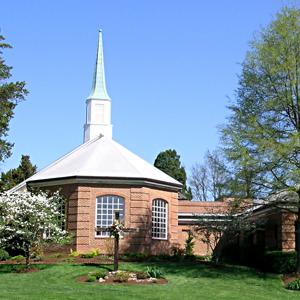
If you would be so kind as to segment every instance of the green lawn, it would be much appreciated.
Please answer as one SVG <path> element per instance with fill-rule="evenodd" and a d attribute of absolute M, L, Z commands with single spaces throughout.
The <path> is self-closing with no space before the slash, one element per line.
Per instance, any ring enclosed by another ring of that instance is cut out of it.
<path fill-rule="evenodd" d="M 110 300 L 115 299 L 126 299 L 130 300 L 141 299 L 185 300 L 192 299 L 228 299 L 232 300 L 237 299 L 249 299 L 253 300 L 266 299 L 300 299 L 300 292 L 289 291 L 284 289 L 280 280 L 280 276 L 260 273 L 250 269 L 238 267 L 228 267 L 216 268 L 196 263 L 185 264 L 181 263 L 155 263 L 155 265 L 162 269 L 169 283 L 165 285 L 151 285 L 129 286 L 117 284 L 111 285 L 99 285 L 91 283 L 79 283 L 74 279 L 78 276 L 83 275 L 98 268 L 94 266 L 74 265 L 60 264 L 62 265 L 41 265 L 42 270 L 34 273 L 18 274 L 10 272 L 10 266 L 0 265 L 0 300 L 26 299 L 30 300 L 53 299 L 61 299 L 65 300 L 72 299 L 94 299 Z M 138 263 L 121 263 L 121 269 L 128 270 L 145 270 L 148 264 Z"/>

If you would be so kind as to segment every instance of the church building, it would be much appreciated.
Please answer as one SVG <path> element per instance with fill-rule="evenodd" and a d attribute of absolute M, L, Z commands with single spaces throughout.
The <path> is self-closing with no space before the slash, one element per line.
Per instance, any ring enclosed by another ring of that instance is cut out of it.
<path fill-rule="evenodd" d="M 150 253 L 157 253 L 168 251 L 172 245 L 178 244 L 178 193 L 182 187 L 181 183 L 164 173 L 114 141 L 112 137 L 111 110 L 111 100 L 107 92 L 105 81 L 103 53 L 102 32 L 100 31 L 99 36 L 96 63 L 93 83 L 91 92 L 86 101 L 86 121 L 84 125 L 84 143 L 72 151 L 37 173 L 27 180 L 27 186 L 54 191 L 59 190 L 67 199 L 66 210 L 67 228 L 75 237 L 74 248 L 81 253 L 94 248 L 105 249 L 105 240 L 109 238 L 108 233 L 104 231 L 96 232 L 96 227 L 107 227 L 112 225 L 116 210 L 118 211 L 125 227 L 138 228 L 138 232 L 124 238 L 121 242 L 121 248 L 127 251 L 146 251 Z"/>
<path fill-rule="evenodd" d="M 183 248 L 189 231 L 200 216 L 206 219 L 226 217 L 229 206 L 229 201 L 206 202 L 192 201 L 179 199 L 182 184 L 139 157 L 112 139 L 113 133 L 111 121 L 111 100 L 106 89 L 103 54 L 102 32 L 100 30 L 92 90 L 86 101 L 86 121 L 84 125 L 84 143 L 54 162 L 11 190 L 20 192 L 28 187 L 52 191 L 59 190 L 66 199 L 66 230 L 73 234 L 74 238 L 73 251 L 86 252 L 93 248 L 97 248 L 103 253 L 108 253 L 107 244 L 111 239 L 107 231 L 95 230 L 99 227 L 103 228 L 111 226 L 117 211 L 126 228 L 138 229 L 121 239 L 120 244 L 121 251 L 143 252 L 149 254 L 170 253 L 172 247 Z M 294 220 L 285 218 L 281 215 L 276 216 L 269 226 L 274 232 L 267 238 L 279 248 L 288 250 L 295 249 L 294 232 L 290 225 Z M 195 254 L 208 254 L 211 250 L 199 239 L 195 239 Z M 280 230 L 284 226 L 290 230 L 288 236 Z M 260 215 L 264 214 L 264 209 L 261 205 L 257 210 Z"/>

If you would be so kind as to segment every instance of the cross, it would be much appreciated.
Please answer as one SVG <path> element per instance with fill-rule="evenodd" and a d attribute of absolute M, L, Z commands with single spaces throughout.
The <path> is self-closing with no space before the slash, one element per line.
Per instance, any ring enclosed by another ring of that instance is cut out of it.
<path fill-rule="evenodd" d="M 107 232 L 111 233 L 109 234 L 114 237 L 114 271 L 118 271 L 119 259 L 119 244 L 120 236 L 122 233 L 127 234 L 138 232 L 139 232 L 139 228 L 124 228 L 121 222 L 120 221 L 120 212 L 116 210 L 115 212 L 115 216 L 114 221 L 112 226 L 108 227 L 96 227 L 96 231 Z"/>

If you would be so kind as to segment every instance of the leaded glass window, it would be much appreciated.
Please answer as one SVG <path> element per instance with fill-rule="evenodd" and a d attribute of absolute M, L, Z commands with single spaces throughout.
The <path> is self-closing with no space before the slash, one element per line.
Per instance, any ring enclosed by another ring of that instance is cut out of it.
<path fill-rule="evenodd" d="M 100 196 L 96 198 L 96 227 L 106 228 L 107 227 L 111 226 L 115 217 L 115 212 L 118 211 L 119 213 L 120 221 L 124 221 L 124 206 L 125 206 L 123 197 L 112 195 L 106 195 L 104 196 Z M 97 231 L 95 236 L 104 237 L 109 237 L 109 233 L 105 231 Z"/>
<path fill-rule="evenodd" d="M 168 204 L 165 200 L 159 199 L 154 199 L 152 205 L 152 238 L 155 239 L 167 239 L 167 233 L 168 235 L 167 228 L 168 224 L 167 220 L 168 212 Z"/>

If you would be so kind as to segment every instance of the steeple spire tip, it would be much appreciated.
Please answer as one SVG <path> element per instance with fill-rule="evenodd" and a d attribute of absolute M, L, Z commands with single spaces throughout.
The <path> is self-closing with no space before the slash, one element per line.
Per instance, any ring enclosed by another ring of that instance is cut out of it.
<path fill-rule="evenodd" d="M 98 44 L 96 61 L 93 84 L 91 93 L 88 99 L 93 99 L 110 100 L 110 98 L 108 94 L 106 89 L 105 76 L 104 65 L 103 50 L 102 33 L 102 29 L 99 29 L 99 33 Z"/>

